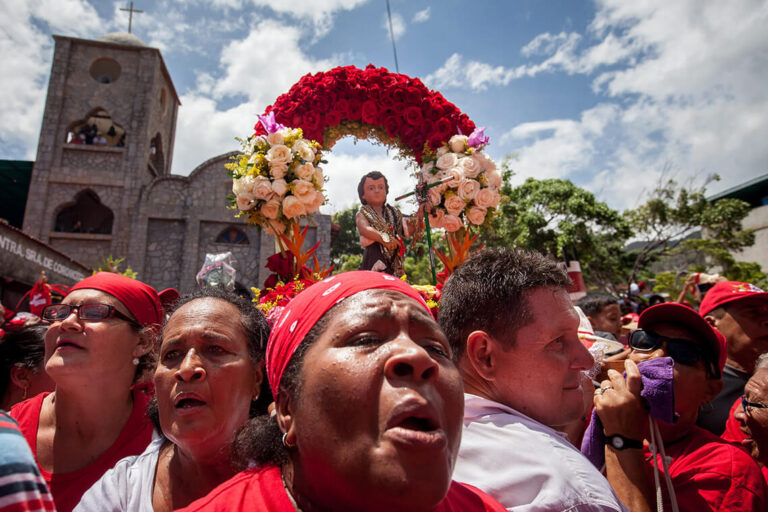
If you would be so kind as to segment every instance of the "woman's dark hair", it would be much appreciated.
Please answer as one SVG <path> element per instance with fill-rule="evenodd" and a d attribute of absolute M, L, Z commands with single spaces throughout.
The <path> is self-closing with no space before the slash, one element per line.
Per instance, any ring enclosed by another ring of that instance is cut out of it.
<path fill-rule="evenodd" d="M 368 203 L 363 199 L 364 191 L 364 185 L 365 181 L 369 178 L 373 180 L 384 178 L 386 190 L 387 195 L 389 192 L 389 187 L 388 182 L 385 176 L 381 172 L 377 171 L 371 171 L 362 177 L 358 185 L 358 194 L 362 204 L 364 205 Z"/>
<path fill-rule="evenodd" d="M 233 460 L 239 467 L 244 468 L 256 465 L 273 464 L 279 465 L 288 462 L 289 456 L 287 449 L 282 444 L 282 432 L 278 425 L 276 415 L 264 415 L 252 419 L 242 427 L 237 434 L 233 443 Z M 280 389 L 285 391 L 290 398 L 295 401 L 301 394 L 301 381 L 299 377 L 303 364 L 305 356 L 311 346 L 326 329 L 332 318 L 337 305 L 333 305 L 318 321 L 311 329 L 296 349 L 284 371 L 280 380 Z"/>
<path fill-rule="evenodd" d="M 201 287 L 182 297 L 171 309 L 159 338 L 159 342 L 170 318 L 184 305 L 199 299 L 212 298 L 225 301 L 237 308 L 240 313 L 240 321 L 245 333 L 249 356 L 253 365 L 258 365 L 264 362 L 270 329 L 264 314 L 248 300 L 232 292 L 219 288 Z M 258 399 L 251 403 L 249 414 L 251 418 L 266 414 L 269 405 L 273 400 L 266 376 L 262 380 Z M 161 431 L 156 397 L 153 397 L 148 406 L 147 413 L 157 430 Z"/>
<path fill-rule="evenodd" d="M 36 325 L 26 326 L 13 330 L 9 330 L 4 336 L 0 337 L 0 398 L 4 395 L 9 385 L 11 368 L 17 364 L 34 371 L 42 371 L 44 356 L 44 339 L 47 329 L 46 325 L 38 324 Z"/>
<path fill-rule="evenodd" d="M 604 308 L 611 305 L 618 305 L 618 299 L 614 296 L 606 294 L 590 294 L 592 295 L 587 295 L 577 300 L 575 305 L 581 308 L 585 315 L 592 317 L 599 315 Z"/>

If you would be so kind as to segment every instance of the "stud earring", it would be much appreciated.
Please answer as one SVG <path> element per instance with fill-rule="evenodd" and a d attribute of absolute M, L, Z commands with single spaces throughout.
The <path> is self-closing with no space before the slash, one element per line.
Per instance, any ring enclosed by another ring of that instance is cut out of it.
<path fill-rule="evenodd" d="M 138 366 L 139 362 L 139 358 L 135 357 L 132 359 L 132 363 L 134 366 Z"/>

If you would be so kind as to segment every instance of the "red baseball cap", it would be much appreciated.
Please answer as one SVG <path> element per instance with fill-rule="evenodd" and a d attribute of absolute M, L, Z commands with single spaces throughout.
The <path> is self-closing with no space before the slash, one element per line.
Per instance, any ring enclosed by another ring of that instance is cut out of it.
<path fill-rule="evenodd" d="M 718 366 L 722 373 L 727 357 L 726 338 L 715 329 L 698 313 L 690 307 L 677 303 L 669 302 L 655 305 L 644 310 L 640 316 L 637 327 L 643 329 L 647 326 L 651 326 L 658 323 L 666 322 L 680 325 L 685 327 L 697 335 L 716 351 Z"/>
<path fill-rule="evenodd" d="M 706 315 L 715 309 L 727 303 L 747 298 L 754 298 L 762 300 L 768 300 L 768 293 L 754 285 L 748 283 L 733 281 L 722 281 L 715 284 L 706 294 L 699 308 L 699 312 L 702 316 Z"/>

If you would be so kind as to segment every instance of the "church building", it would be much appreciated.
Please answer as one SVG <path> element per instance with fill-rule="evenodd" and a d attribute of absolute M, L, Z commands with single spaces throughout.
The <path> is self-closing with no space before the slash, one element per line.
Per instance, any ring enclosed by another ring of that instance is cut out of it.
<path fill-rule="evenodd" d="M 174 287 L 183 292 L 195 287 L 195 277 L 208 253 L 233 253 L 239 286 L 261 286 L 269 272 L 265 267 L 266 259 L 276 252 L 273 236 L 245 224 L 226 208 L 226 199 L 232 189 L 224 165 L 235 152 L 211 157 L 186 176 L 170 174 L 178 111 L 182 104 L 159 50 L 151 48 L 131 33 L 112 33 L 93 41 L 54 35 L 55 50 L 36 159 L 34 163 L 23 223 L 24 232 L 93 269 L 108 256 L 127 258 L 124 263 L 138 273 L 138 278 L 158 289 Z M 330 216 L 317 214 L 304 243 L 310 246 L 322 238 L 317 254 L 322 264 L 330 261 Z"/>

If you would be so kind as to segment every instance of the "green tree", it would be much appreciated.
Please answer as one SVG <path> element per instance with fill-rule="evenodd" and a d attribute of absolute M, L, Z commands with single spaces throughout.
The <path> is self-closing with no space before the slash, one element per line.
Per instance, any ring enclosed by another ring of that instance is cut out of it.
<path fill-rule="evenodd" d="M 332 214 L 332 222 L 340 227 L 332 241 L 330 254 L 332 262 L 337 270 L 348 264 L 350 255 L 359 255 L 358 267 L 362 258 L 363 250 L 359 242 L 359 236 L 357 230 L 355 216 L 360 205 L 356 204 L 351 207 Z"/>

